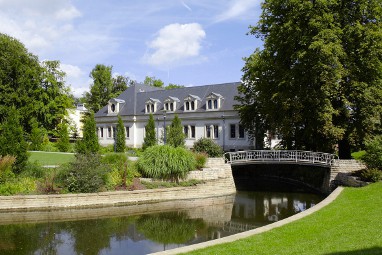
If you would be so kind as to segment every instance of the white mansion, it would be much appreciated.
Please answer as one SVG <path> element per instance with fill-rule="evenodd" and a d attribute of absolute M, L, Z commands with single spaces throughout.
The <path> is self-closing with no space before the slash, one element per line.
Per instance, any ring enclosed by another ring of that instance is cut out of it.
<path fill-rule="evenodd" d="M 114 134 L 117 121 L 117 116 L 120 115 L 124 123 L 126 132 L 126 145 L 134 148 L 141 147 L 145 136 L 145 126 L 147 125 L 149 114 L 153 114 L 155 122 L 157 138 L 163 143 L 164 126 L 170 125 L 175 113 L 181 119 L 186 137 L 186 146 L 190 148 L 193 147 L 193 143 L 200 138 L 205 137 L 212 139 L 227 151 L 241 150 L 253 148 L 253 141 L 249 139 L 244 129 L 239 123 L 239 119 L 238 112 L 234 110 L 234 105 L 236 104 L 235 97 L 238 93 L 237 87 L 241 84 L 239 82 L 231 83 L 179 88 L 166 90 L 141 84 L 132 85 L 119 96 L 109 100 L 108 104 L 95 114 L 95 119 L 97 124 L 99 141 L 102 146 L 114 144 Z"/>

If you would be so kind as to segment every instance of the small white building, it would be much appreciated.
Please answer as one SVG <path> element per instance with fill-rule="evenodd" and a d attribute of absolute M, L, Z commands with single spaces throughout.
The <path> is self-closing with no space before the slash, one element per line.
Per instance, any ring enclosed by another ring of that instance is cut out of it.
<path fill-rule="evenodd" d="M 203 137 L 211 138 L 222 147 L 226 151 L 244 150 L 253 148 L 253 142 L 248 136 L 240 122 L 238 112 L 234 109 L 234 105 L 238 103 L 234 97 L 239 94 L 237 88 L 241 83 L 231 83 L 179 88 L 167 90 L 140 84 L 132 85 L 117 98 L 113 98 L 109 100 L 108 104 L 95 114 L 95 119 L 97 124 L 98 134 L 100 144 L 104 146 L 114 144 L 114 134 L 117 121 L 117 116 L 120 115 L 124 123 L 126 132 L 126 145 L 134 148 L 141 147 L 143 143 L 145 134 L 145 129 L 150 113 L 154 117 L 158 141 L 163 142 L 164 126 L 170 125 L 175 113 L 180 118 L 183 126 L 186 137 L 186 146 L 192 148 L 195 141 Z"/>
<path fill-rule="evenodd" d="M 81 120 L 85 113 L 89 111 L 85 108 L 84 104 L 77 104 L 76 108 L 71 109 L 67 109 L 68 114 L 67 119 L 68 122 L 70 127 L 70 135 L 73 136 L 75 132 L 78 137 L 83 137 L 83 124 Z"/>

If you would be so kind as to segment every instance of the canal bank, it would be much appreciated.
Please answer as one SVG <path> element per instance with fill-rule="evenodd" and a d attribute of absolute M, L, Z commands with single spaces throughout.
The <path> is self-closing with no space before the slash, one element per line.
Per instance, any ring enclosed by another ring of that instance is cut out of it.
<path fill-rule="evenodd" d="M 201 171 L 192 171 L 187 178 L 192 179 L 197 179 L 206 182 L 195 186 L 147 190 L 123 191 L 104 192 L 85 194 L 63 194 L 41 195 L 0 196 L 0 211 L 21 211 L 52 210 L 66 208 L 106 207 L 107 206 L 129 205 L 146 204 L 167 201 L 215 197 L 233 194 L 236 192 L 235 186 L 230 165 L 224 163 L 223 158 L 209 158 L 206 164 L 206 168 Z"/>

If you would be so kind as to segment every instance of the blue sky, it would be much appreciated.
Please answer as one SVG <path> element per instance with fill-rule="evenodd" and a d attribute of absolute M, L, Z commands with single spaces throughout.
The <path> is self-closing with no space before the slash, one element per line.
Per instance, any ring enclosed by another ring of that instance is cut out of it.
<path fill-rule="evenodd" d="M 249 25 L 255 25 L 261 13 L 260 0 L 143 0 L 139 1 L 119 0 L 0 0 L 0 32 L 13 36 L 25 44 L 29 51 L 38 56 L 40 60 L 60 60 L 62 69 L 67 73 L 67 84 L 71 86 L 73 94 L 79 96 L 88 89 L 92 81 L 88 75 L 96 64 L 112 65 L 114 74 L 121 74 L 139 82 L 143 81 L 146 76 L 155 76 L 166 84 L 171 83 L 192 86 L 239 81 L 242 75 L 243 57 L 247 57 L 263 43 L 253 35 L 247 35 Z"/>

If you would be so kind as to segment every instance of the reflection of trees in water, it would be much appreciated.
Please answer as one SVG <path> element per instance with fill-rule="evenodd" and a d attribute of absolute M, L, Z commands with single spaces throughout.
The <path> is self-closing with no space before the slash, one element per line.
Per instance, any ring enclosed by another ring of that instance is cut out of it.
<path fill-rule="evenodd" d="M 60 228 L 55 224 L 24 224 L 20 225 L 12 225 L 0 226 L 0 234 L 1 238 L 0 245 L 0 254 L 8 255 L 13 255 L 34 254 L 37 250 L 39 254 L 57 254 L 57 246 L 62 242 L 59 238 Z"/>
<path fill-rule="evenodd" d="M 197 219 L 189 219 L 186 213 L 182 212 L 171 212 L 169 213 L 163 213 L 148 215 L 143 215 L 137 222 L 137 228 L 140 232 L 144 234 L 146 238 L 159 243 L 168 244 L 181 244 L 185 243 L 189 241 L 195 237 L 195 232 L 200 228 L 204 226 L 203 220 Z"/>

